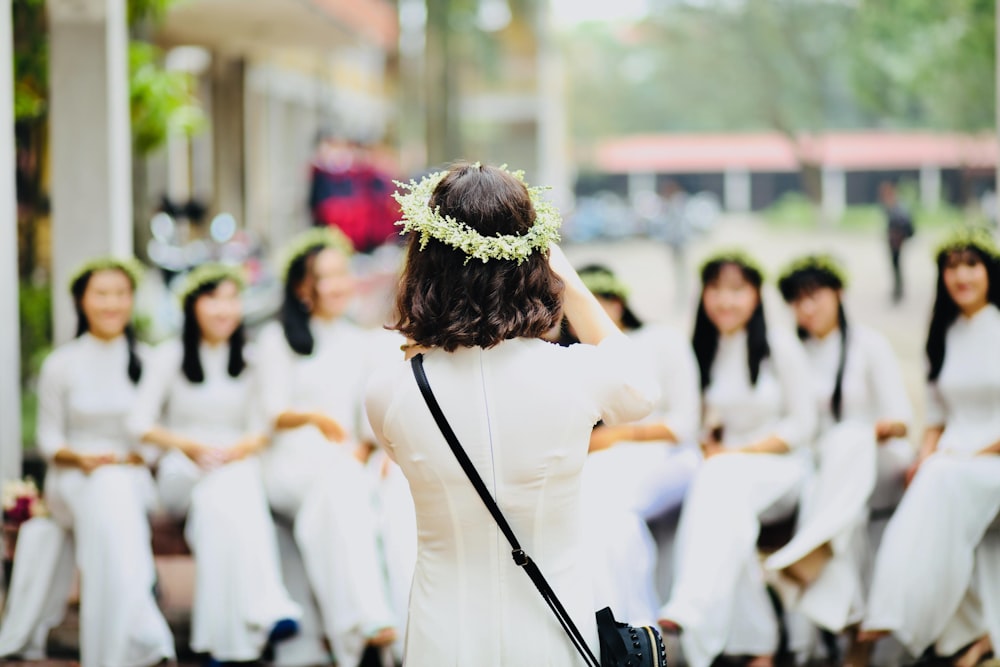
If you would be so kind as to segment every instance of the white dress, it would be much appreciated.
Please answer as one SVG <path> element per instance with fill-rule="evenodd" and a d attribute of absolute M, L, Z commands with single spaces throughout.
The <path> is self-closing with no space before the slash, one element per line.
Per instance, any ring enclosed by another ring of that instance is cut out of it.
<path fill-rule="evenodd" d="M 633 421 L 648 413 L 659 392 L 653 377 L 643 368 L 626 336 L 615 334 L 597 346 L 579 345 L 565 348 L 534 339 L 509 339 L 490 349 L 460 348 L 451 354 L 438 349 L 426 354 L 425 366 L 430 385 L 455 432 L 527 552 L 535 560 L 593 650 L 597 652 L 595 610 L 581 533 L 581 477 L 593 425 L 602 418 L 609 423 Z M 418 389 L 407 361 L 376 374 L 368 388 L 367 409 L 374 431 L 408 478 L 416 507 L 419 542 L 417 565 L 411 594 L 405 656 L 407 667 L 492 667 L 523 665 L 563 667 L 583 663 L 572 644 L 528 577 L 513 563 L 509 546 L 444 440 Z"/>
<path fill-rule="evenodd" d="M 878 464 L 875 425 L 880 419 L 910 424 L 912 413 L 902 376 L 894 352 L 884 336 L 864 326 L 853 325 L 848 329 L 847 350 L 842 386 L 841 420 L 834 419 L 831 402 L 842 348 L 841 334 L 839 328 L 823 339 L 808 338 L 804 346 L 811 365 L 814 392 L 820 418 L 817 445 L 817 470 L 806 490 L 795 535 L 787 545 L 770 556 L 764 565 L 772 570 L 782 570 L 824 544 L 831 544 L 833 557 L 813 584 L 795 596 L 794 608 L 821 627 L 837 632 L 860 620 L 863 613 L 864 592 L 862 583 L 870 498 L 876 486 Z"/>
<path fill-rule="evenodd" d="M 195 557 L 196 573 L 190 648 L 222 661 L 250 661 L 259 658 L 272 627 L 280 619 L 298 619 L 301 613 L 282 583 L 274 528 L 263 486 L 259 460 L 255 455 L 207 472 L 178 450 L 163 455 L 158 466 L 157 481 L 163 506 L 174 516 L 188 515 L 184 533 Z M 229 346 L 201 346 L 199 352 L 205 381 L 194 385 L 182 374 L 183 345 L 177 339 L 163 343 L 155 350 L 141 381 L 135 408 L 127 424 L 136 440 L 156 426 L 207 447 L 228 448 L 265 426 L 253 401 L 253 366 L 247 368 L 235 379 L 228 374 Z"/>
<path fill-rule="evenodd" d="M 308 582 L 316 601 L 324 634 L 329 638 L 338 661 L 346 666 L 358 663 L 369 637 L 379 629 L 396 626 L 384 577 L 383 560 L 378 547 L 378 516 L 372 506 L 373 487 L 364 467 L 351 455 L 355 445 L 365 434 L 362 399 L 371 364 L 371 337 L 363 330 L 346 321 L 323 322 L 315 320 L 310 324 L 315 343 L 312 356 L 300 356 L 290 349 L 280 323 L 270 323 L 261 332 L 257 345 L 261 405 L 270 424 L 284 411 L 319 411 L 333 418 L 349 432 L 346 443 L 331 443 L 312 425 L 275 432 L 272 445 L 262 454 L 265 488 L 272 510 L 293 521 L 293 532 Z M 279 663 L 282 650 L 295 648 L 295 640 L 278 645 Z M 294 595 L 293 585 L 283 564 L 287 584 Z"/>
<path fill-rule="evenodd" d="M 697 364 L 689 343 L 676 329 L 651 324 L 629 333 L 641 358 L 655 370 L 661 390 L 661 398 L 644 422 L 665 423 L 677 437 L 677 442 L 620 442 L 608 449 L 589 455 L 584 469 L 585 535 L 594 564 L 595 599 L 598 607 L 611 606 L 617 618 L 637 625 L 654 624 L 661 604 L 655 589 L 654 575 L 658 553 L 646 521 L 678 508 L 701 459 L 696 443 L 700 406 Z"/>
<path fill-rule="evenodd" d="M 866 629 L 891 631 L 912 654 L 919 655 L 933 643 L 939 655 L 948 655 L 989 632 L 995 647 L 1000 645 L 1000 556 L 995 532 L 986 535 L 1000 510 L 1000 455 L 973 456 L 975 452 L 1000 441 L 1000 357 L 995 353 L 1000 335 L 1000 310 L 991 304 L 970 318 L 959 316 L 946 333 L 946 354 L 939 378 L 929 386 L 927 423 L 944 427 L 937 451 L 922 464 L 888 525 L 876 561 L 867 614 L 863 624 Z"/>
<path fill-rule="evenodd" d="M 51 538 L 53 522 L 74 533 L 76 563 L 81 573 L 80 646 L 82 667 L 141 667 L 175 656 L 172 636 L 153 596 L 155 574 L 147 512 L 155 506 L 155 491 L 147 468 L 128 465 L 105 465 L 88 475 L 77 469 L 49 465 L 44 492 L 53 519 L 41 524 Z M 134 447 L 124 423 L 135 402 L 136 388 L 127 376 L 128 351 L 124 336 L 107 343 L 86 333 L 54 351 L 44 362 L 38 385 L 39 401 L 38 442 L 41 453 L 49 460 L 63 447 L 82 454 L 113 454 L 123 458 Z M 58 566 L 63 559 L 57 555 L 67 544 L 56 540 L 47 542 L 44 554 L 27 554 L 27 550 L 40 544 L 33 539 L 18 547 L 17 561 L 30 566 L 41 563 Z M 54 576 L 52 591 L 65 605 L 67 578 L 62 570 L 31 572 L 39 578 Z M 51 612 L 60 603 L 51 596 L 44 605 L 27 604 Z M 8 614 L 17 617 L 19 603 L 12 594 Z M 3 641 L 3 653 L 8 653 L 10 645 Z M 4 622 L 4 633 L 15 624 Z"/>
<path fill-rule="evenodd" d="M 798 339 L 784 331 L 768 332 L 770 356 L 762 361 L 756 386 L 750 383 L 745 332 L 722 337 L 711 369 L 711 381 L 703 396 L 706 411 L 721 420 L 725 448 L 737 448 L 776 435 L 793 451 L 787 454 L 720 454 L 701 464 L 683 506 L 678 530 L 675 581 L 671 599 L 660 612 L 660 618 L 672 620 L 683 628 L 680 638 L 685 657 L 692 667 L 708 667 L 717 655 L 772 655 L 779 639 L 777 622 L 764 582 L 756 547 L 761 522 L 789 516 L 798 502 L 801 486 L 811 465 L 809 449 L 816 425 L 815 402 L 809 390 L 810 376 L 807 358 Z"/>

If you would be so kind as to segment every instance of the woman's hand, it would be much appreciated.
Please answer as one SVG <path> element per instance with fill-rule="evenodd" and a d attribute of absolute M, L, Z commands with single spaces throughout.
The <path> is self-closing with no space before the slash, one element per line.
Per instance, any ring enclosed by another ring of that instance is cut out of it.
<path fill-rule="evenodd" d="M 338 421 L 322 413 L 314 413 L 311 417 L 312 424 L 331 442 L 344 442 L 347 438 L 347 432 Z"/>
<path fill-rule="evenodd" d="M 875 432 L 876 438 L 879 444 L 883 444 L 891 439 L 905 437 L 907 433 L 906 425 L 900 422 L 891 420 L 880 420 L 875 425 Z"/>
<path fill-rule="evenodd" d="M 76 466 L 86 474 L 88 475 L 103 466 L 119 463 L 118 457 L 113 454 L 87 455 L 78 454 L 77 459 Z"/>

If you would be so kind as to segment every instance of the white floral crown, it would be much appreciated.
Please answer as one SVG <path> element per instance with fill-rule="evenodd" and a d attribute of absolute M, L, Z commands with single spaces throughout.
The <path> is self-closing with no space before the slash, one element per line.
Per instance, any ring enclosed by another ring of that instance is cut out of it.
<path fill-rule="evenodd" d="M 419 234 L 420 250 L 424 249 L 431 238 L 463 252 L 467 256 L 466 263 L 473 258 L 486 262 L 490 260 L 511 260 L 521 264 L 536 250 L 546 252 L 552 243 L 559 241 L 560 216 L 555 206 L 543 198 L 541 193 L 550 188 L 528 186 L 522 170 L 510 171 L 504 165 L 498 168 L 514 177 L 526 187 L 536 215 L 534 225 L 523 235 L 484 236 L 464 222 L 440 213 L 440 207 L 431 208 L 429 203 L 435 189 L 449 172 L 443 171 L 428 175 L 419 182 L 412 180 L 408 183 L 395 181 L 400 190 L 392 195 L 400 205 L 403 218 L 395 224 L 402 227 L 401 235 L 410 232 Z M 472 167 L 479 168 L 481 164 L 477 163 Z"/>

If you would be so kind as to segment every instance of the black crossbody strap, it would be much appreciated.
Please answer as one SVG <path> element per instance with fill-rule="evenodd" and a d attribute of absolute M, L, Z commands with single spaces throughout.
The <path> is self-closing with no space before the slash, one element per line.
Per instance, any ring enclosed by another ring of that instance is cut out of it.
<path fill-rule="evenodd" d="M 439 405 L 431 389 L 423 367 L 423 354 L 417 354 L 411 360 L 411 368 L 422 395 L 441 432 L 462 468 L 500 529 L 510 544 L 514 562 L 524 569 L 578 651 L 590 667 L 600 667 L 600 663 L 585 641 L 582 635 L 537 566 L 521 547 L 513 531 L 456 436 Z"/>

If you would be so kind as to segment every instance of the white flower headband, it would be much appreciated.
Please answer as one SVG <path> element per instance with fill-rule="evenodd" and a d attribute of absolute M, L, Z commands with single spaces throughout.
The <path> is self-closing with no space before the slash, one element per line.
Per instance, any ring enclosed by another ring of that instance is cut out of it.
<path fill-rule="evenodd" d="M 535 222 L 524 235 L 484 236 L 464 222 L 440 213 L 440 207 L 430 208 L 429 202 L 436 187 L 449 172 L 441 171 L 427 176 L 419 182 L 412 180 L 408 183 L 396 182 L 400 190 L 392 195 L 401 206 L 402 219 L 395 224 L 402 227 L 401 235 L 410 232 L 419 234 L 420 250 L 424 249 L 431 238 L 461 251 L 467 256 L 466 263 L 473 258 L 486 262 L 492 259 L 523 262 L 536 250 L 546 252 L 551 243 L 558 242 L 561 218 L 555 207 L 543 198 L 541 193 L 550 188 L 527 186 L 523 171 L 509 171 L 504 164 L 499 169 L 509 174 L 525 185 L 536 214 Z M 479 169 L 481 164 L 477 163 L 472 166 Z"/>

